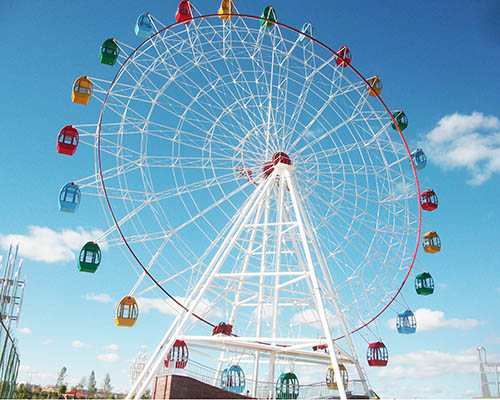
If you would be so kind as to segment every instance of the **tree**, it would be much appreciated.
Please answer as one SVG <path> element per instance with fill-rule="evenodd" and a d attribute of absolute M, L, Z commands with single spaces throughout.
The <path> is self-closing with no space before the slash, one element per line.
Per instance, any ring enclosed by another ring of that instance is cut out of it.
<path fill-rule="evenodd" d="M 67 386 L 65 384 L 61 384 L 57 387 L 59 396 L 61 396 L 65 394 L 67 390 Z"/>
<path fill-rule="evenodd" d="M 63 366 L 60 371 L 58 376 L 57 381 L 55 386 L 58 388 L 61 385 L 65 384 L 67 369 L 65 366 Z"/>
<path fill-rule="evenodd" d="M 103 384 L 103 388 L 102 392 L 107 396 L 109 395 L 112 390 L 112 387 L 110 383 L 111 381 L 109 373 L 106 373 Z"/>
<path fill-rule="evenodd" d="M 88 396 L 90 397 L 94 397 L 94 396 L 97 391 L 95 375 L 94 371 L 92 370 L 88 379 L 88 387 L 87 385 L 88 391 Z"/>

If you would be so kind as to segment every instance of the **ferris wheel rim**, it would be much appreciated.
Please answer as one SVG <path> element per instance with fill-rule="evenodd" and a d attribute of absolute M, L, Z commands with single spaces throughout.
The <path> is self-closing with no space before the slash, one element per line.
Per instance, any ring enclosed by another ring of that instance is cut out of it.
<path fill-rule="evenodd" d="M 149 37 L 140 44 L 131 52 L 120 66 L 110 84 L 103 101 L 97 125 L 97 151 L 98 173 L 106 203 L 112 219 L 120 237 L 135 261 L 156 286 L 180 307 L 184 311 L 189 312 L 188 308 L 181 303 L 162 286 L 143 264 L 132 248 L 130 244 L 125 236 L 117 219 L 110 201 L 106 187 L 102 166 L 101 153 L 101 131 L 103 115 L 106 109 L 108 97 L 119 77 L 123 69 L 134 55 L 146 44 L 159 35 L 167 31 L 176 26 L 185 24 L 185 21 L 174 23 L 164 27 Z M 418 203 L 418 222 L 416 244 L 405 276 L 401 283 L 390 300 L 371 318 L 356 328 L 349 331 L 350 335 L 366 327 L 373 322 L 382 314 L 385 312 L 398 296 L 409 277 L 415 262 L 419 247 L 421 235 L 421 223 L 422 211 L 420 205 L 420 189 L 417 171 L 406 140 L 392 113 L 381 97 L 379 93 L 373 91 L 374 95 L 390 117 L 404 145 L 410 161 L 417 192 L 416 200 Z M 261 21 L 267 21 L 306 37 L 329 52 L 338 57 L 338 53 L 327 45 L 315 38 L 295 28 L 281 22 L 246 14 L 233 13 L 227 15 Z M 367 79 L 350 62 L 344 67 L 351 69 L 366 85 L 371 86 Z M 200 20 L 212 18 L 220 18 L 220 14 L 207 14 L 190 18 L 190 21 Z M 212 327 L 217 326 L 191 311 L 192 315 L 201 321 Z M 344 338 L 345 334 L 334 339 L 335 341 Z"/>

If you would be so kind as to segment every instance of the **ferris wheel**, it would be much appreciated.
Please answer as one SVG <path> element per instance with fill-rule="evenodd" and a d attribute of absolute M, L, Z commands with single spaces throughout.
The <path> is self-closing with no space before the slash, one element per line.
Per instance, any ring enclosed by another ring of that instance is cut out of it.
<path fill-rule="evenodd" d="M 403 110 L 391 111 L 381 99 L 382 83 L 376 74 L 366 79 L 352 64 L 353 55 L 345 44 L 339 43 L 335 51 L 315 38 L 311 22 L 299 30 L 278 22 L 275 9 L 266 6 L 261 17 L 238 14 L 232 2 L 224 0 L 218 14 L 200 15 L 189 0 L 180 2 L 174 24 L 166 26 L 146 12 L 138 17 L 134 33 L 144 41 L 136 48 L 109 38 L 101 46 L 100 61 L 117 69 L 111 80 L 82 76 L 73 84 L 72 101 L 86 105 L 93 97 L 103 104 L 97 124 L 69 125 L 59 132 L 58 152 L 72 156 L 81 142 L 95 148 L 95 174 L 65 185 L 60 194 L 61 211 L 74 212 L 88 191 L 100 195 L 112 223 L 104 235 L 84 245 L 79 258 L 80 271 L 95 273 L 100 266 L 102 245 L 123 247 L 139 277 L 118 305 L 115 320 L 118 326 L 133 326 L 138 319 L 139 297 L 155 291 L 179 313 L 128 395 L 139 398 L 162 366 L 183 369 L 187 362 L 187 346 L 216 355 L 217 381 L 226 390 L 242 392 L 241 376 L 245 371 L 251 382 L 250 394 L 259 395 L 259 381 L 276 382 L 266 395 L 277 398 L 297 398 L 299 384 L 293 365 L 326 365 L 328 387 L 346 399 L 348 367 L 356 373 L 364 394 L 370 396 L 369 384 L 351 336 L 371 329 L 376 318 L 393 302 L 410 274 L 419 246 L 421 207 L 416 169 L 422 158 L 409 150 L 402 133 L 409 123 Z M 368 345 L 368 365 L 387 365 L 387 350 L 380 339 Z"/>

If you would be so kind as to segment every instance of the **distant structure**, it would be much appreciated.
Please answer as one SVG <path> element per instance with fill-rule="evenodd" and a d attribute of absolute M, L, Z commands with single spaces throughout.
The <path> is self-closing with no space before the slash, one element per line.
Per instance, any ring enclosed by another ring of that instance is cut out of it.
<path fill-rule="evenodd" d="M 11 331 L 12 322 L 15 321 L 17 327 L 21 311 L 26 279 L 20 280 L 22 263 L 22 259 L 17 262 L 18 248 L 18 244 L 14 247 L 11 245 L 4 265 L 2 262 L 4 257 L 0 256 L 0 271 L 1 275 L 0 282 L 0 344 L 1 348 L 0 359 L 0 398 L 13 398 L 14 391 L 19 369 L 20 361 L 15 340 Z"/>
<path fill-rule="evenodd" d="M 477 347 L 478 354 L 479 358 L 479 370 L 480 376 L 481 394 L 481 398 L 500 398 L 499 372 L 500 368 L 500 363 L 495 363 L 487 362 L 486 355 L 486 351 L 484 347 Z M 494 385 L 494 390 L 492 395 L 491 386 Z M 492 376 L 494 380 L 488 380 Z"/>
<path fill-rule="evenodd" d="M 143 370 L 147 361 L 147 354 L 145 346 L 141 346 L 141 350 L 140 351 L 132 362 L 130 367 L 129 374 L 133 385 L 136 382 L 139 376 Z"/>

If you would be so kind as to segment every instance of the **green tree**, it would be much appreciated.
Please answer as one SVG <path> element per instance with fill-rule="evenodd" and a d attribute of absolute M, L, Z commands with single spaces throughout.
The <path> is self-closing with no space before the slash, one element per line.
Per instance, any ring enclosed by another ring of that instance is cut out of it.
<path fill-rule="evenodd" d="M 95 375 L 94 371 L 92 370 L 88 379 L 88 387 L 87 385 L 88 391 L 88 396 L 93 398 L 94 397 L 96 392 L 97 392 L 96 382 Z"/>
<path fill-rule="evenodd" d="M 108 397 L 108 396 L 112 390 L 112 387 L 110 383 L 111 381 L 109 373 L 106 373 L 103 384 L 103 388 L 102 391 L 105 396 Z"/>
<path fill-rule="evenodd" d="M 65 381 L 67 372 L 67 368 L 64 366 L 63 366 L 60 371 L 58 376 L 57 381 L 55 386 L 58 388 L 61 385 L 65 384 Z"/>
<path fill-rule="evenodd" d="M 58 395 L 61 396 L 65 394 L 67 390 L 67 386 L 65 384 L 61 384 L 57 387 L 58 391 Z"/>

